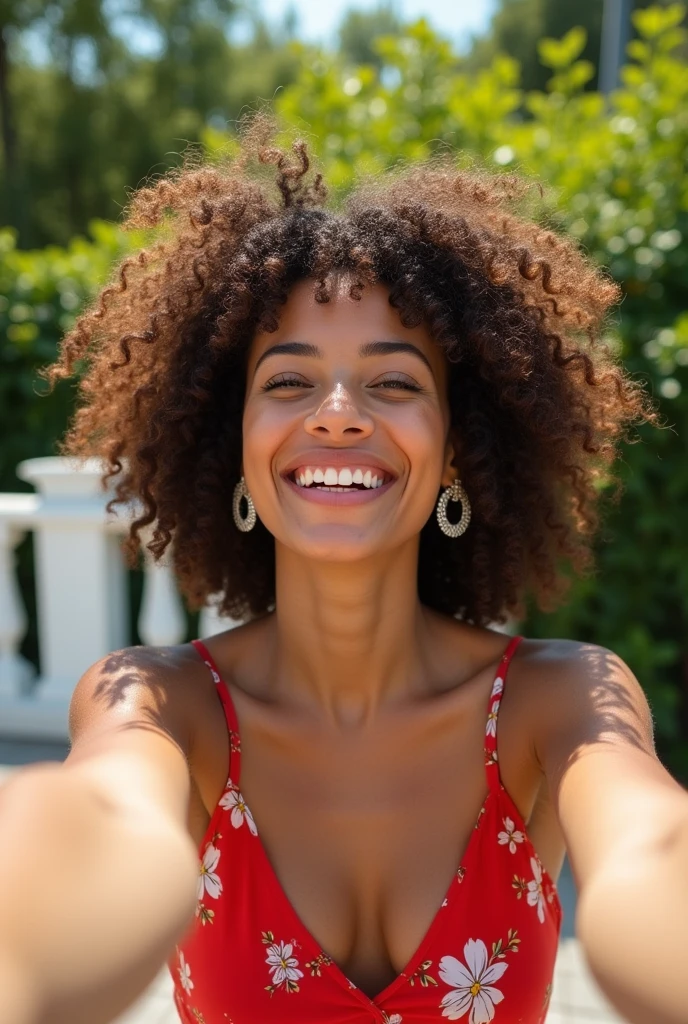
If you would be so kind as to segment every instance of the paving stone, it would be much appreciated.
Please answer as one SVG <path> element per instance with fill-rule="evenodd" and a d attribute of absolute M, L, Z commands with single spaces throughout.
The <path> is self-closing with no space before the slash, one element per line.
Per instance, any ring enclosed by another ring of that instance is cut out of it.
<path fill-rule="evenodd" d="M 117 1018 L 113 1024 L 179 1024 L 179 1017 L 174 1006 L 172 996 L 172 979 L 166 966 L 145 993 L 124 1014 Z"/>
<path fill-rule="evenodd" d="M 603 1024 L 623 1024 L 623 1020 L 605 998 L 589 971 L 580 944 L 574 939 L 563 939 L 559 948 L 551 1008 L 559 1014 L 569 1015 L 572 1022 L 585 1021 L 605 1022 Z"/>

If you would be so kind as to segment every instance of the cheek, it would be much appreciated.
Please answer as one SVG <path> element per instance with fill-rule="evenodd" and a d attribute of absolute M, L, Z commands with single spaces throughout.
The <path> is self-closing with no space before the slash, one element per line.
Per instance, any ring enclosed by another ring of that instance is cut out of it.
<path fill-rule="evenodd" d="M 410 468 L 413 473 L 434 474 L 441 472 L 444 456 L 444 450 L 447 427 L 441 411 L 437 407 L 417 405 L 403 410 L 401 415 L 390 418 L 390 431 L 399 447 L 405 451 L 410 463 Z"/>
<path fill-rule="evenodd" d="M 259 492 L 265 488 L 271 473 L 271 467 L 274 456 L 294 428 L 295 419 L 294 410 L 278 403 L 264 405 L 249 400 L 244 410 L 242 425 L 244 474 L 252 492 Z M 253 481 L 253 489 L 249 481 Z"/>

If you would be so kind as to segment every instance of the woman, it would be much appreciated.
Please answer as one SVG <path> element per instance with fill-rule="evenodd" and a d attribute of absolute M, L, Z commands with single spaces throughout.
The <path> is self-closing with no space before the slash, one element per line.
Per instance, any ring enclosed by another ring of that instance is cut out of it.
<path fill-rule="evenodd" d="M 523 615 L 527 595 L 550 607 L 566 592 L 562 564 L 588 570 L 599 496 L 625 426 L 657 416 L 599 338 L 602 320 L 620 291 L 574 244 L 518 214 L 530 191 L 525 181 L 438 164 L 407 170 L 356 190 L 343 214 L 324 209 L 325 189 L 300 142 L 290 155 L 264 143 L 260 120 L 245 137 L 242 157 L 226 168 L 190 166 L 135 194 L 127 225 L 163 228 L 157 245 L 125 260 L 118 279 L 66 337 L 51 382 L 83 367 L 82 400 L 63 450 L 101 455 L 117 480 L 117 500 L 140 502 L 128 545 L 133 556 L 140 528 L 155 524 L 150 550 L 160 557 L 171 543 L 179 584 L 195 608 L 219 592 L 224 612 L 249 621 L 204 643 L 117 651 L 89 669 L 76 688 L 71 710 L 72 749 L 63 767 L 40 765 L 11 782 L 3 820 L 20 838 L 0 866 L 9 901 L 0 940 L 17 981 L 7 989 L 17 1021 L 107 1021 L 129 1004 L 167 959 L 184 1024 L 419 1024 L 447 1020 L 541 1024 L 546 1015 L 561 917 L 555 882 L 567 849 L 580 891 L 577 930 L 592 969 L 610 1000 L 635 1024 L 675 1024 L 688 1020 L 684 924 L 688 909 L 688 799 L 655 758 L 649 709 L 634 674 L 614 653 L 591 644 L 507 636 L 493 627 Z M 277 165 L 276 190 L 253 167 L 254 156 Z M 25 921 L 29 878 L 39 919 Z M 42 858 L 35 848 L 56 833 Z"/>

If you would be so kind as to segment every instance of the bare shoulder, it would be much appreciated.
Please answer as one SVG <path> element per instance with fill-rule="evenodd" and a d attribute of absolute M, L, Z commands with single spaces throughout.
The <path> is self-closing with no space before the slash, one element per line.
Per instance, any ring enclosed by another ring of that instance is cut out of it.
<path fill-rule="evenodd" d="M 128 812 L 143 812 L 149 817 L 161 814 L 176 825 L 187 825 L 191 799 L 195 800 L 194 759 L 194 738 L 198 736 L 198 724 L 210 691 L 207 668 L 189 643 L 166 647 L 134 646 L 109 653 L 89 667 L 77 683 L 70 702 L 69 717 L 70 750 L 62 768 L 82 778 L 112 806 Z"/>
<path fill-rule="evenodd" d="M 677 820 L 686 820 L 685 792 L 658 759 L 654 745 L 652 714 L 639 680 L 616 652 L 595 644 L 561 640 L 524 642 L 524 658 L 517 667 L 520 681 L 528 696 L 529 726 L 537 759 L 544 775 L 580 892 L 598 873 L 617 870 L 622 859 L 652 844 L 663 845 Z"/>
<path fill-rule="evenodd" d="M 119 723 L 136 721 L 172 734 L 186 753 L 190 748 L 193 729 L 193 714 L 207 671 L 189 643 L 159 647 L 139 645 L 120 649 L 104 656 L 88 668 L 78 682 L 73 692 L 69 712 L 69 734 L 73 746 L 84 733 L 91 734 L 111 728 Z"/>
<path fill-rule="evenodd" d="M 561 770 L 576 750 L 600 743 L 624 744 L 654 755 L 653 724 L 651 710 L 641 685 L 631 669 L 619 655 L 607 648 L 596 644 L 564 639 L 527 639 L 522 643 L 520 657 L 514 661 L 513 671 L 532 719 L 532 728 L 538 759 L 549 774 L 557 774 L 557 760 Z"/>

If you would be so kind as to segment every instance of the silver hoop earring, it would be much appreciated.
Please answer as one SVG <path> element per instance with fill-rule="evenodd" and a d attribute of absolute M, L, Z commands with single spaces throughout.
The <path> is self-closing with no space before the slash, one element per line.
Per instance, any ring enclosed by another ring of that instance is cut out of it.
<path fill-rule="evenodd" d="M 240 480 L 235 486 L 233 494 L 233 516 L 235 524 L 241 532 L 248 532 L 254 528 L 257 518 L 255 507 L 247 487 L 243 475 Z M 241 513 L 241 502 L 242 498 L 246 500 L 247 508 L 247 513 L 244 518 Z"/>
<path fill-rule="evenodd" d="M 437 518 L 440 528 L 444 534 L 452 538 L 456 538 L 463 534 L 469 525 L 471 514 L 471 506 L 466 492 L 457 477 L 450 487 L 446 488 L 438 500 L 437 507 Z M 455 524 L 451 523 L 447 516 L 447 505 L 450 500 L 462 502 L 462 513 L 459 522 Z"/>

